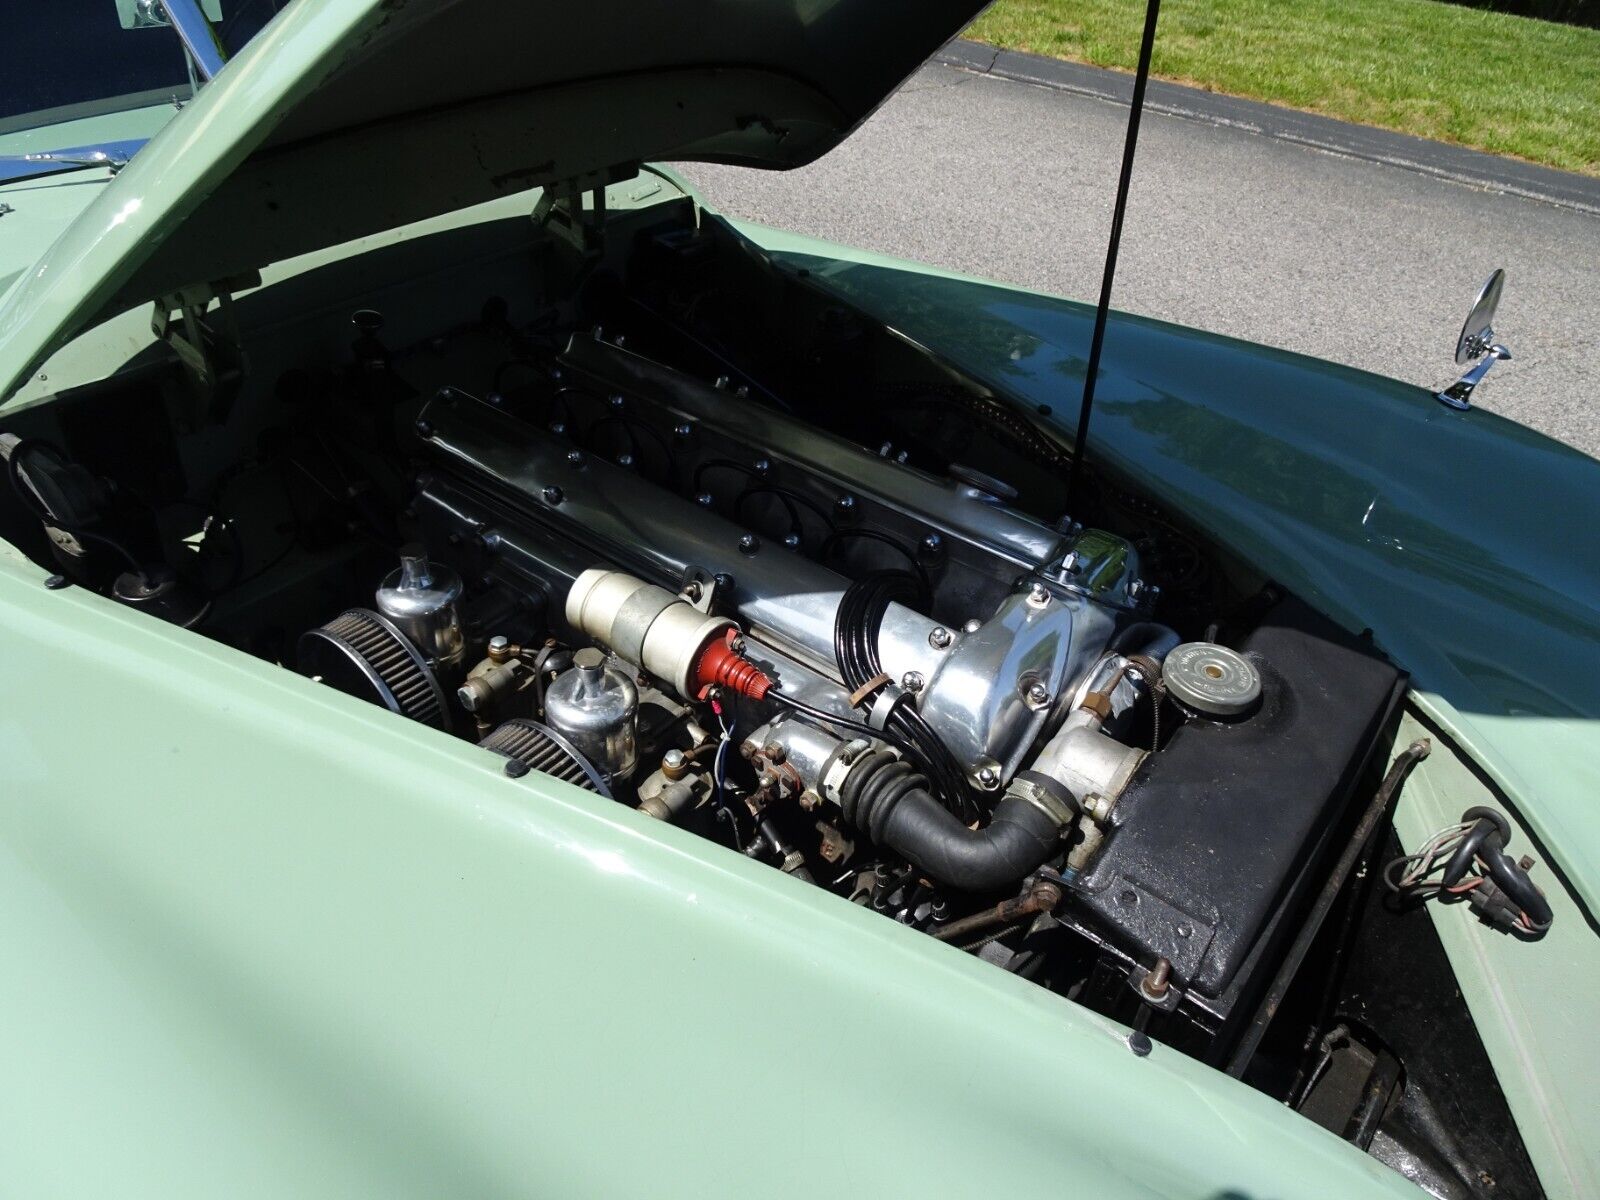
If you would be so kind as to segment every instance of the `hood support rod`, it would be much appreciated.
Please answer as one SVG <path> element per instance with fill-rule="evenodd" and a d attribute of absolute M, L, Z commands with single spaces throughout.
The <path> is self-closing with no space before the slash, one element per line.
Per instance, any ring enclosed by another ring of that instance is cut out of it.
<path fill-rule="evenodd" d="M 1145 21 L 1131 99 L 1131 104 L 1100 293 L 1087 364 L 1077 430 L 1072 449 L 1068 513 L 1075 516 L 1082 511 L 1084 460 L 1090 419 L 1106 328 L 1122 230 L 1161 0 L 1147 0 Z"/>

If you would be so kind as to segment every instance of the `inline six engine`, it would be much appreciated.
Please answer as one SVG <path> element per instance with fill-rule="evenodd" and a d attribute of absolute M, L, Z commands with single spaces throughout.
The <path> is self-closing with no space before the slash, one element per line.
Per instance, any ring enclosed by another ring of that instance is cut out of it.
<path fill-rule="evenodd" d="M 506 756 L 510 770 L 549 770 L 1003 963 L 1031 956 L 1012 936 L 1064 928 L 1152 1004 L 1182 1010 L 1199 1040 L 1231 1043 L 1242 1001 L 1261 989 L 1289 911 L 1307 886 L 1399 700 L 1401 676 L 1377 655 L 1286 596 L 1269 603 L 1238 646 L 1182 637 L 1151 614 L 1161 594 L 1129 539 L 1065 519 L 1049 524 L 1018 508 L 1009 482 L 957 463 L 934 475 L 885 444 L 873 451 L 777 407 L 738 402 L 724 380 L 707 381 L 590 333 L 571 337 L 549 371 L 545 393 L 600 406 L 581 445 L 563 411 L 443 386 L 415 419 L 423 460 L 408 513 L 434 561 L 418 548 L 379 590 L 367 624 L 384 623 L 389 667 L 346 646 L 334 673 L 327 650 L 351 615 L 302 639 L 302 669 L 394 706 L 421 659 L 454 697 L 458 728 Z M 489 613 L 462 613 L 460 574 L 486 584 Z"/>

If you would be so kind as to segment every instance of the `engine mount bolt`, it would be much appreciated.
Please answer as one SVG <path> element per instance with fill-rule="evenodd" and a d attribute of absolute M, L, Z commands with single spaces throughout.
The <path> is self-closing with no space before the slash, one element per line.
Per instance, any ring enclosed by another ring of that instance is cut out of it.
<path fill-rule="evenodd" d="M 556 506 L 562 503 L 564 496 L 562 489 L 556 485 L 553 484 L 545 486 L 543 490 L 542 495 L 546 503 L 552 506 Z"/>
<path fill-rule="evenodd" d="M 673 432 L 678 438 L 687 439 L 692 435 L 693 427 L 689 424 L 683 423 L 675 426 Z"/>
<path fill-rule="evenodd" d="M 696 496 L 696 503 L 703 507 L 711 507 L 714 503 L 714 496 L 708 492 L 703 492 Z"/>
<path fill-rule="evenodd" d="M 784 537 L 783 542 L 786 548 L 793 550 L 798 549 L 801 545 L 801 539 L 798 533 L 791 532 Z"/>
<path fill-rule="evenodd" d="M 906 672 L 902 677 L 901 684 L 906 691 L 918 694 L 924 687 L 926 682 L 923 673 L 914 670 Z"/>
<path fill-rule="evenodd" d="M 747 556 L 752 556 L 758 552 L 760 547 L 759 539 L 755 535 L 747 533 L 740 537 L 738 547 L 741 553 Z"/>
<path fill-rule="evenodd" d="M 930 645 L 936 649 L 946 649 L 952 644 L 953 636 L 947 628 L 939 626 L 931 630 L 928 637 Z"/>

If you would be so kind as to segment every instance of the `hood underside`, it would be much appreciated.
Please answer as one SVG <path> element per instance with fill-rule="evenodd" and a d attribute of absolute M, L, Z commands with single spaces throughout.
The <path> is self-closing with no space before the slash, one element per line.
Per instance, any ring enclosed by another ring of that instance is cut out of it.
<path fill-rule="evenodd" d="M 520 5 L 496 0 L 367 0 L 323 6 L 304 0 L 285 11 L 107 187 L 0 311 L 0 351 L 6 395 L 39 359 L 96 320 L 188 285 L 224 279 L 291 256 L 514 192 L 643 160 L 712 161 L 781 169 L 805 165 L 834 147 L 904 79 L 983 8 L 979 0 L 697 0 L 667 5 L 602 0 L 579 6 Z"/>

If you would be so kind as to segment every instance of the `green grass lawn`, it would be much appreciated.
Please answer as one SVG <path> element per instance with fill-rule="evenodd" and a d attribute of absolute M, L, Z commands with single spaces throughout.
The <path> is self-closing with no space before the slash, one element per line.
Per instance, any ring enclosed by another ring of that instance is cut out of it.
<path fill-rule="evenodd" d="M 1426 0 L 1163 0 L 1152 71 L 1164 78 L 1600 176 L 1600 32 Z M 999 0 L 967 34 L 994 45 L 1127 70 L 1134 68 L 1145 6 L 1143 0 Z"/>

